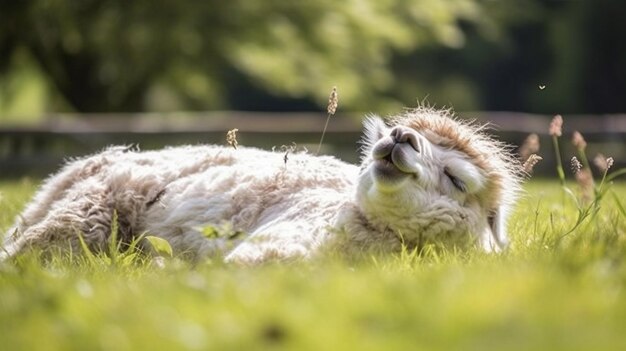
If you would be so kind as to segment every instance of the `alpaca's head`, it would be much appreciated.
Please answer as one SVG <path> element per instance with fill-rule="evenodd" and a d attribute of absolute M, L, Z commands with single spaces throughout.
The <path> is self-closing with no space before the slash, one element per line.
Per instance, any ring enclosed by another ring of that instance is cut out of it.
<path fill-rule="evenodd" d="M 520 181 L 518 164 L 503 144 L 484 134 L 480 126 L 454 119 L 445 111 L 438 111 L 426 108 L 419 108 L 389 120 L 389 125 L 376 116 L 366 119 L 362 165 L 357 192 L 358 204 L 370 223 L 380 229 L 392 231 L 406 242 L 416 244 L 430 242 L 466 246 L 475 243 L 489 250 L 498 250 L 506 245 L 506 221 L 509 208 L 515 201 Z"/>

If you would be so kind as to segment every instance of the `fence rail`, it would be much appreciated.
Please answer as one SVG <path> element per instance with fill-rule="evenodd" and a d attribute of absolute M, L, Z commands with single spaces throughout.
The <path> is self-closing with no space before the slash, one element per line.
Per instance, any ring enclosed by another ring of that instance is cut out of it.
<path fill-rule="evenodd" d="M 28 175 L 42 176 L 57 168 L 63 159 L 92 153 L 112 144 L 137 144 L 144 149 L 153 149 L 168 145 L 194 144 L 201 143 L 224 144 L 226 131 L 238 127 L 240 144 L 270 149 L 294 143 L 303 148 L 316 148 L 326 116 L 319 113 L 211 112 L 205 113 L 52 115 L 46 117 L 44 122 L 33 126 L 0 126 L 0 177 L 11 177 Z M 568 139 L 574 130 L 580 131 L 588 141 L 590 157 L 599 152 L 613 156 L 618 163 L 623 165 L 626 160 L 626 115 L 588 115 L 584 116 L 566 116 L 564 129 L 563 156 L 574 155 Z M 461 116 L 493 125 L 495 134 L 508 143 L 519 145 L 529 133 L 537 133 L 545 146 L 542 155 L 545 159 L 538 172 L 549 172 L 553 153 L 547 131 L 551 116 L 509 112 L 467 112 Z M 361 116 L 355 115 L 335 115 L 329 125 L 323 149 L 323 153 L 335 155 L 349 162 L 358 162 L 358 142 L 361 131 Z"/>

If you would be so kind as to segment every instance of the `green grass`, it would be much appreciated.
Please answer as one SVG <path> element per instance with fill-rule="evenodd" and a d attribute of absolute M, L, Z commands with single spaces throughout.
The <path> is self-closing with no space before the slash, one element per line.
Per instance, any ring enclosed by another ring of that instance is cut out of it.
<path fill-rule="evenodd" d="M 488 255 L 477 252 L 453 253 L 427 251 L 420 255 L 410 252 L 355 264 L 328 262 L 243 269 L 212 263 L 191 267 L 175 259 L 167 259 L 163 269 L 140 259 L 133 263 L 96 258 L 92 261 L 76 258 L 73 263 L 60 259 L 44 264 L 26 258 L 16 265 L 0 264 L 0 344 L 4 350 L 141 350 L 204 349 L 385 350 L 450 349 L 473 350 L 625 350 L 626 345 L 626 215 L 620 207 L 626 204 L 626 184 L 613 184 L 600 203 L 598 212 L 590 211 L 581 223 L 569 234 L 580 213 L 572 198 L 563 192 L 557 181 L 533 181 L 527 185 L 526 192 L 511 221 L 512 248 L 504 254 Z M 36 181 L 0 182 L 0 229 L 5 230 L 32 194 Z"/>

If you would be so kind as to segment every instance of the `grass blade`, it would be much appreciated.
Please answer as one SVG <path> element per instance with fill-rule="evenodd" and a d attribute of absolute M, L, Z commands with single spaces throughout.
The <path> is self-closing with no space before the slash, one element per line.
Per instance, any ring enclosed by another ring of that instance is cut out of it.
<path fill-rule="evenodd" d="M 160 254 L 165 254 L 172 258 L 173 255 L 173 251 L 170 244 L 164 239 L 154 236 L 146 236 L 145 238 L 148 240 L 155 251 Z"/>

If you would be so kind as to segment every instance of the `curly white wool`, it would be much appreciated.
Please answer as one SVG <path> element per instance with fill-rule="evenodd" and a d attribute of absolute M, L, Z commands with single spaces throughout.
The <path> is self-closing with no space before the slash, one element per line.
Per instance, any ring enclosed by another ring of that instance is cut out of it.
<path fill-rule="evenodd" d="M 75 253 L 80 251 L 79 234 L 92 250 L 106 249 L 114 215 L 118 217 L 120 241 L 128 242 L 145 233 L 166 239 L 177 254 L 196 260 L 208 257 L 223 257 L 226 261 L 249 265 L 268 261 L 315 257 L 321 253 L 336 252 L 346 255 L 363 252 L 395 252 L 405 245 L 418 246 L 428 242 L 465 246 L 476 244 L 488 250 L 503 248 L 506 242 L 506 219 L 508 210 L 515 200 L 519 177 L 510 157 L 500 143 L 482 134 L 481 128 L 455 120 L 443 112 L 420 108 L 392 120 L 393 126 L 387 126 L 378 117 L 366 120 L 363 161 L 360 168 L 328 156 L 314 156 L 303 152 L 290 154 L 287 168 L 282 153 L 240 147 L 236 149 L 217 146 L 190 146 L 143 152 L 123 147 L 113 147 L 95 155 L 69 162 L 61 171 L 47 180 L 18 219 L 6 238 L 0 258 L 6 258 L 32 247 L 48 250 L 52 247 L 70 247 Z M 402 173 L 402 181 L 393 187 L 376 177 L 372 149 L 376 143 L 400 127 L 415 141 L 415 154 L 407 154 L 398 164 L 412 174 Z M 225 226 L 245 234 L 234 239 L 225 237 L 207 238 L 201 231 L 205 226 Z M 452 171 L 464 187 L 456 189 L 449 179 Z"/>

